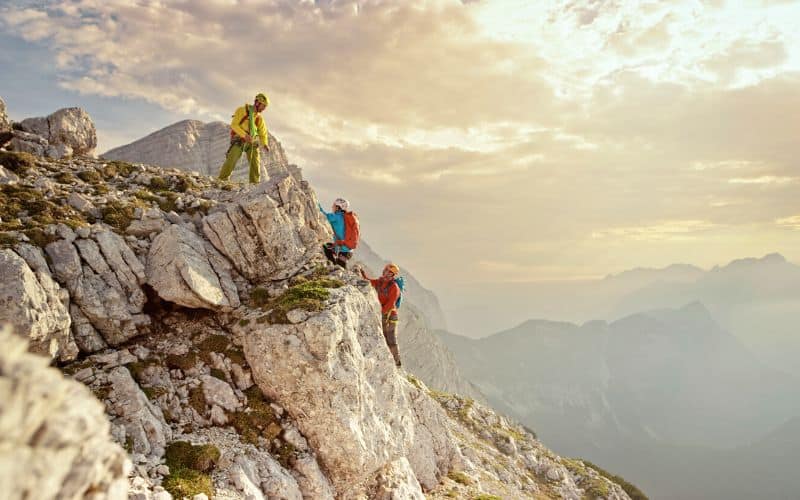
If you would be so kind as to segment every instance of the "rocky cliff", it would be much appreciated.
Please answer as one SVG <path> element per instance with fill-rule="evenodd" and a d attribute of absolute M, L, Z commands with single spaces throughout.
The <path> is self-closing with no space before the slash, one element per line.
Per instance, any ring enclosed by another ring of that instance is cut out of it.
<path fill-rule="evenodd" d="M 506 498 L 628 498 L 622 489 L 590 466 L 556 456 L 524 429 L 470 399 L 431 390 L 417 378 L 395 368 L 381 333 L 376 293 L 349 272 L 327 265 L 318 248 L 331 234 L 317 209 L 315 193 L 307 183 L 287 171 L 254 188 L 238 188 L 194 173 L 88 158 L 53 160 L 22 153 L 0 152 L 0 278 L 4 284 L 0 304 L 0 322 L 11 323 L 19 337 L 29 340 L 31 350 L 52 358 L 62 371 L 89 388 L 103 404 L 108 424 L 84 425 L 70 408 L 51 407 L 61 425 L 32 435 L 54 444 L 72 424 L 84 432 L 69 439 L 100 450 L 88 464 L 73 453 L 32 460 L 11 484 L 35 484 L 25 494 L 10 490 L 10 498 L 250 499 L 351 498 L 472 498 L 490 494 Z M 31 404 L 14 397 L 1 399 L 0 414 L 4 441 L 34 443 L 14 421 Z M 130 466 L 116 454 L 105 433 L 126 450 L 133 465 L 126 488 L 115 486 Z M 44 466 L 83 479 L 36 483 Z M 18 447 L 3 444 L 0 463 L 18 461 Z M 43 390 L 59 390 L 56 384 L 42 377 Z M 12 374 L 0 360 L 0 377 Z M 28 390 L 26 396 L 37 402 L 39 393 Z"/>
<path fill-rule="evenodd" d="M 431 387 L 476 398 L 483 399 L 478 390 L 461 376 L 459 369 L 445 345 L 431 331 L 446 328 L 444 316 L 435 294 L 423 286 L 408 269 L 403 269 L 403 275 L 406 280 L 405 305 L 399 327 L 399 343 L 403 360 L 421 380 Z M 110 150 L 102 155 L 108 159 L 138 162 L 176 168 L 186 171 L 216 176 L 223 160 L 228 146 L 228 125 L 222 122 L 205 123 L 192 120 L 186 120 L 166 127 L 132 143 Z M 279 140 L 271 135 L 270 140 L 271 149 L 269 157 L 261 161 L 270 177 L 280 177 L 290 174 L 298 180 L 302 179 L 301 172 L 296 166 L 289 164 Z M 369 245 L 362 239 L 352 265 L 362 265 L 374 274 L 378 274 L 386 261 L 371 249 Z M 236 169 L 236 179 L 246 179 L 248 169 L 243 158 Z"/>

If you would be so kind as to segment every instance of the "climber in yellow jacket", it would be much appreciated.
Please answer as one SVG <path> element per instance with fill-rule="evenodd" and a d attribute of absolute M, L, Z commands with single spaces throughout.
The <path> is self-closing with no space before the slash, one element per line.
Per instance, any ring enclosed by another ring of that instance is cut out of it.
<path fill-rule="evenodd" d="M 228 181 L 243 151 L 247 156 L 250 166 L 249 175 L 249 182 L 252 184 L 260 182 L 260 163 L 259 142 L 266 154 L 269 150 L 268 138 L 266 125 L 260 113 L 270 104 L 266 94 L 260 93 L 255 96 L 253 105 L 246 104 L 237 109 L 232 117 L 230 136 L 230 146 L 226 154 L 226 159 L 221 168 L 219 179 Z"/>

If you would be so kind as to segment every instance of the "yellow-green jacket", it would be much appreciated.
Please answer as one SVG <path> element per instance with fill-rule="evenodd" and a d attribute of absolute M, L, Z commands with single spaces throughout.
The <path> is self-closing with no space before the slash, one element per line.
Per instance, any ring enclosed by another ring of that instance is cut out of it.
<path fill-rule="evenodd" d="M 256 126 L 258 137 L 261 145 L 268 146 L 268 138 L 266 125 L 260 113 L 256 113 L 252 105 L 246 104 L 237 109 L 233 116 L 231 124 L 231 137 L 233 138 L 234 134 L 242 138 L 250 136 L 248 110 L 252 113 L 255 113 L 254 121 Z"/>

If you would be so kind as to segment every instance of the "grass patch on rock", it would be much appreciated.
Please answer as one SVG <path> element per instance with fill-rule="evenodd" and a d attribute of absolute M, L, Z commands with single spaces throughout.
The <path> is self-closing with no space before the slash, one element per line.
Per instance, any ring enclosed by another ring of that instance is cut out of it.
<path fill-rule="evenodd" d="M 197 354 L 191 351 L 183 355 L 173 354 L 168 355 L 165 361 L 168 368 L 173 369 L 179 369 L 185 372 L 186 371 L 194 367 L 197 363 Z"/>
<path fill-rule="evenodd" d="M 301 282 L 289 288 L 279 296 L 269 301 L 264 305 L 262 309 L 270 309 L 269 322 L 277 324 L 289 324 L 286 314 L 291 310 L 300 309 L 310 312 L 322 311 L 325 301 L 330 297 L 330 288 L 337 288 L 345 285 L 342 281 L 326 278 L 317 278 L 317 279 Z"/>
<path fill-rule="evenodd" d="M 101 184 L 104 180 L 102 176 L 95 169 L 89 169 L 78 172 L 77 176 L 85 182 L 93 185 L 97 185 Z"/>
<path fill-rule="evenodd" d="M 18 175 L 24 175 L 27 171 L 36 166 L 36 159 L 32 154 L 23 152 L 8 152 L 0 151 L 0 165 L 3 165 L 7 169 Z"/>
<path fill-rule="evenodd" d="M 282 429 L 272 408 L 256 385 L 244 391 L 248 401 L 247 406 L 243 411 L 233 412 L 227 414 L 229 421 L 239 435 L 242 441 L 257 446 L 260 436 L 269 442 L 279 435 Z"/>
<path fill-rule="evenodd" d="M 105 223 L 120 231 L 124 231 L 130 224 L 134 217 L 135 207 L 134 205 L 126 204 L 116 200 L 112 200 L 102 209 L 102 218 Z"/>
<path fill-rule="evenodd" d="M 166 463 L 170 469 L 174 468 L 186 468 L 202 472 L 208 472 L 214 469 L 220 458 L 220 452 L 218 448 L 212 445 L 193 445 L 185 441 L 176 441 L 169 444 L 165 451 L 165 457 Z"/>
<path fill-rule="evenodd" d="M 472 481 L 465 473 L 458 471 L 452 471 L 448 474 L 448 478 L 452 480 L 457 483 L 467 486 L 471 485 Z"/>

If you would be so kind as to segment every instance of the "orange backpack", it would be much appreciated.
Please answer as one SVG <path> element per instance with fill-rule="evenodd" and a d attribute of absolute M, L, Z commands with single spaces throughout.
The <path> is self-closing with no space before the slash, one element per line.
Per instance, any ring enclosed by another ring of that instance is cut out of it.
<path fill-rule="evenodd" d="M 354 212 L 345 212 L 344 217 L 345 228 L 344 243 L 350 250 L 356 249 L 360 235 L 360 231 L 359 222 L 357 216 Z"/>

